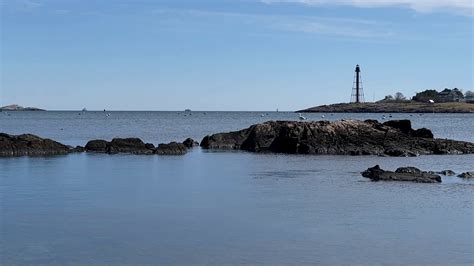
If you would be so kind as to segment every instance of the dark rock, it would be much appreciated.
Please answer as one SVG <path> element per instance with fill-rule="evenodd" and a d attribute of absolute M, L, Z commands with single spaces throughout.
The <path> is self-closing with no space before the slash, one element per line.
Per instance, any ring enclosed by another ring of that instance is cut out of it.
<path fill-rule="evenodd" d="M 398 129 L 402 132 L 406 134 L 409 134 L 412 130 L 411 121 L 409 120 L 392 120 L 384 123 L 383 124 L 383 125 L 394 128 Z"/>
<path fill-rule="evenodd" d="M 172 143 L 164 144 L 159 144 L 157 148 L 155 150 L 155 154 L 162 155 L 183 155 L 187 153 L 187 148 L 183 143 L 171 142 Z"/>
<path fill-rule="evenodd" d="M 147 146 L 141 139 L 137 138 L 115 138 L 109 143 L 108 148 L 108 153 L 119 153 L 142 154 L 151 154 L 153 153 L 153 149 L 151 149 L 147 148 Z"/>
<path fill-rule="evenodd" d="M 441 177 L 438 175 L 436 175 L 425 172 L 413 167 L 405 167 L 399 168 L 394 172 L 390 171 L 386 171 L 380 168 L 379 165 L 373 167 L 368 169 L 361 173 L 364 177 L 371 179 L 373 181 L 405 181 L 421 183 L 441 183 Z"/>
<path fill-rule="evenodd" d="M 92 140 L 88 142 L 87 143 L 85 146 L 85 150 L 88 152 L 95 152 L 104 153 L 108 152 L 108 148 L 109 142 L 108 142 L 104 140 Z"/>
<path fill-rule="evenodd" d="M 474 143 L 450 140 L 428 138 L 428 130 L 417 131 L 412 129 L 410 120 L 390 121 L 382 124 L 374 120 L 361 121 L 355 120 L 345 120 L 332 122 L 326 121 L 308 122 L 286 121 L 270 121 L 260 124 L 253 125 L 249 128 L 238 131 L 226 133 L 220 133 L 204 137 L 200 146 L 206 149 L 236 149 L 254 152 L 269 152 L 299 154 L 332 154 L 345 155 L 416 156 L 424 154 L 467 154 L 474 153 Z M 424 137 L 416 137 L 420 134 Z"/>
<path fill-rule="evenodd" d="M 91 140 L 86 144 L 85 149 L 88 152 L 108 153 L 110 154 L 119 153 L 142 154 L 153 154 L 154 150 L 154 146 L 151 144 L 145 144 L 141 139 L 137 138 L 115 138 L 110 142 L 103 140 Z"/>
<path fill-rule="evenodd" d="M 434 137 L 434 136 L 431 130 L 425 128 L 421 128 L 421 129 L 414 130 L 412 134 L 414 137 L 425 138 L 433 139 Z"/>
<path fill-rule="evenodd" d="M 199 146 L 199 143 L 191 138 L 187 138 L 187 139 L 183 141 L 183 144 L 188 148 L 192 148 L 196 146 Z"/>
<path fill-rule="evenodd" d="M 459 176 L 458 174 L 458 177 L 468 179 L 474 178 L 474 172 L 467 172 L 463 173 L 462 172 Z"/>
<path fill-rule="evenodd" d="M 147 149 L 154 150 L 155 148 L 154 144 L 150 143 L 146 143 L 145 146 Z"/>
<path fill-rule="evenodd" d="M 81 146 L 77 146 L 75 147 L 71 147 L 70 150 L 71 153 L 81 153 L 85 151 L 85 148 Z"/>
<path fill-rule="evenodd" d="M 424 128 L 418 129 L 416 130 L 412 129 L 411 122 L 410 120 L 393 120 L 383 123 L 383 125 L 394 128 L 399 130 L 403 133 L 408 134 L 414 137 L 423 138 L 430 138 L 430 139 L 434 138 L 433 134 L 430 129 Z"/>
<path fill-rule="evenodd" d="M 401 168 L 397 168 L 395 172 L 398 173 L 417 174 L 421 174 L 422 172 L 421 170 L 415 167 L 399 167 Z"/>
<path fill-rule="evenodd" d="M 450 170 L 444 170 L 437 173 L 440 174 L 447 176 L 454 176 L 456 173 L 454 171 Z"/>
<path fill-rule="evenodd" d="M 430 171 L 427 173 L 433 174 L 437 174 L 447 176 L 451 176 L 455 175 L 455 172 L 451 170 L 445 170 L 441 171 Z"/>
<path fill-rule="evenodd" d="M 66 154 L 70 152 L 70 150 L 68 146 L 52 140 L 48 139 L 44 139 L 37 136 L 31 134 L 15 135 L 11 135 L 3 133 L 0 133 L 0 156 L 38 156 L 53 155 Z"/>

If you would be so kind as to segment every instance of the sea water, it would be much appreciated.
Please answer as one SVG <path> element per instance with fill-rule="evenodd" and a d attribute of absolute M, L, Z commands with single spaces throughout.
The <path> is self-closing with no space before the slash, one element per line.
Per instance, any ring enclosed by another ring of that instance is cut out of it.
<path fill-rule="evenodd" d="M 90 154 L 86 153 L 63 156 L 0 158 L 0 265 L 219 265 L 232 264 L 303 265 L 312 264 L 407 265 L 472 265 L 474 248 L 473 217 L 474 182 L 456 177 L 443 177 L 442 184 L 422 184 L 398 182 L 372 182 L 360 176 L 360 172 L 376 164 L 391 170 L 401 166 L 413 166 L 426 170 L 452 169 L 457 173 L 474 169 L 474 155 L 424 156 L 409 158 L 366 156 L 342 156 L 259 154 L 230 151 L 209 151 L 196 148 L 183 156 L 149 156 Z M 84 145 L 89 139 L 100 138 L 109 140 L 115 137 L 138 137 L 155 144 L 192 137 L 199 141 L 207 134 L 244 128 L 252 124 L 272 120 L 298 120 L 297 114 L 286 112 L 0 112 L 0 131 L 13 134 L 32 133 L 71 145 Z M 474 141 L 474 114 L 393 114 L 392 119 L 411 119 L 414 127 L 429 127 L 437 137 Z M 353 119 L 382 119 L 381 114 L 324 114 L 326 120 Z M 322 114 L 304 114 L 310 120 L 320 120 Z"/>

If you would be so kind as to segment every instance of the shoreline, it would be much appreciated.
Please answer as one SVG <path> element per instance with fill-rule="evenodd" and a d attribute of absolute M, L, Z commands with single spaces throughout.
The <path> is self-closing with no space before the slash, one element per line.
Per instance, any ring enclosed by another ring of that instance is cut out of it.
<path fill-rule="evenodd" d="M 422 103 L 414 102 L 392 103 L 341 103 L 326 105 L 322 105 L 305 109 L 299 110 L 296 112 L 305 113 L 474 113 L 474 104 L 470 103 L 458 103 L 454 102 L 444 103 Z"/>

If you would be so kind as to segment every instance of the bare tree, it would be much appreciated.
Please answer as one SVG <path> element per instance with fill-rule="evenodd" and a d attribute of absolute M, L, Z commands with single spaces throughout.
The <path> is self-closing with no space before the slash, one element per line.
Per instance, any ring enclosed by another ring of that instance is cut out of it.
<path fill-rule="evenodd" d="M 405 101 L 406 99 L 406 97 L 400 92 L 396 92 L 398 93 L 395 93 L 394 97 L 395 101 Z"/>

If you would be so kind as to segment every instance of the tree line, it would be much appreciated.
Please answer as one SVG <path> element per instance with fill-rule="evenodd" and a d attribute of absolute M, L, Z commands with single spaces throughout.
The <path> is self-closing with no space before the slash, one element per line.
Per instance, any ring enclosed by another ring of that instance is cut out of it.
<path fill-rule="evenodd" d="M 388 95 L 384 97 L 385 98 L 379 101 L 380 102 L 408 102 L 412 101 L 421 102 L 427 102 L 431 100 L 431 101 L 438 102 L 440 98 L 440 95 L 438 91 L 433 89 L 429 89 L 424 91 L 416 93 L 417 94 L 410 99 L 404 96 L 404 94 L 400 92 L 398 92 L 393 95 Z M 467 91 L 464 93 L 460 90 L 457 92 L 460 93 L 462 98 L 465 98 L 468 102 L 473 101 L 474 101 L 474 92 L 470 91 Z"/>

